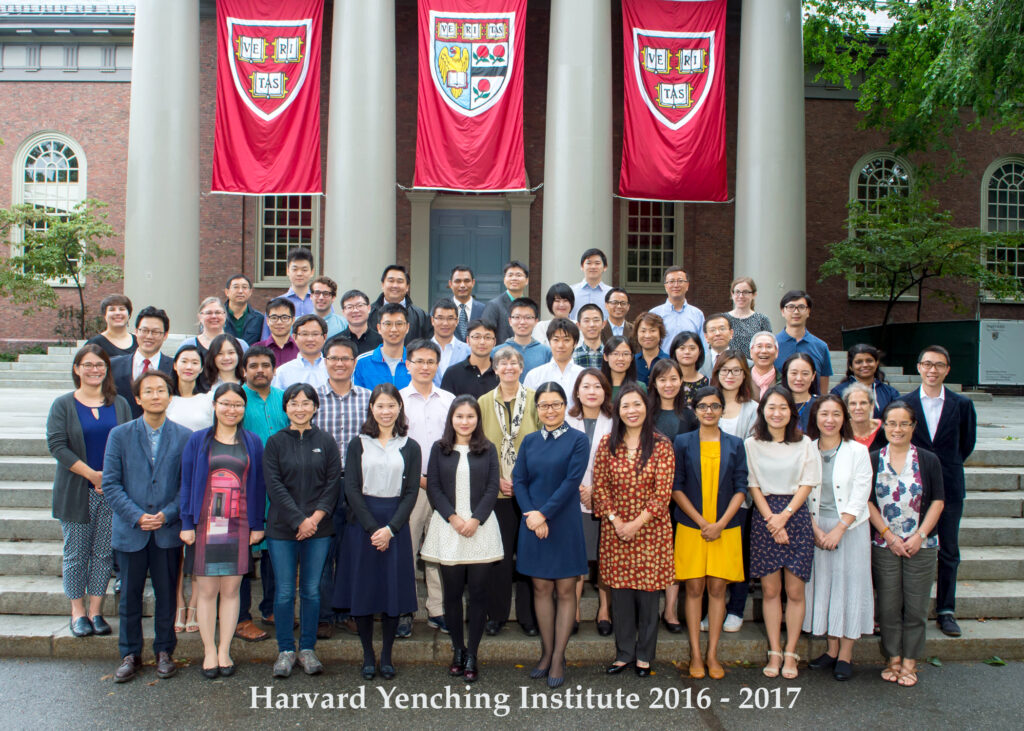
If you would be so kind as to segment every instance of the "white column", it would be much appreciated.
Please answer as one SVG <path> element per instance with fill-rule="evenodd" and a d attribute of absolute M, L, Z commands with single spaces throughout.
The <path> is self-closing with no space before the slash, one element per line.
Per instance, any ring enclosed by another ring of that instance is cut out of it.
<path fill-rule="evenodd" d="M 578 259 L 586 248 L 599 247 L 612 259 L 612 199 L 611 12 L 609 0 L 551 0 L 543 200 L 542 296 L 551 284 L 561 281 L 572 284 L 583 279 Z"/>
<path fill-rule="evenodd" d="M 777 305 L 782 294 L 791 289 L 803 289 L 806 285 L 804 73 L 800 0 L 759 0 L 743 3 L 739 81 L 734 270 L 736 276 L 752 276 L 759 285 L 758 309 L 768 315 L 777 331 L 784 325 Z"/>
<path fill-rule="evenodd" d="M 199 299 L 199 0 L 140 0 L 136 2 L 131 87 L 127 173 L 124 291 L 132 300 L 136 311 L 149 304 L 167 310 L 173 332 L 194 332 L 195 314 Z M 167 55 L 173 48 L 173 59 Z"/>
<path fill-rule="evenodd" d="M 385 266 L 396 261 L 396 141 L 395 16 L 393 0 L 335 0 L 333 14 L 327 154 L 324 247 L 324 272 L 339 282 L 340 290 L 359 287 L 375 298 L 376 284 Z M 412 271 L 413 280 L 428 277 L 428 271 Z"/>

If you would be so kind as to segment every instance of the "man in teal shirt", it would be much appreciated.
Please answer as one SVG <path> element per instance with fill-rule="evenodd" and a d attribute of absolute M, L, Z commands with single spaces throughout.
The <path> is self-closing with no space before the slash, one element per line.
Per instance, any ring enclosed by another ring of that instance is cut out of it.
<path fill-rule="evenodd" d="M 253 345 L 243 356 L 242 362 L 245 379 L 243 389 L 247 397 L 243 428 L 256 434 L 264 445 L 270 436 L 290 424 L 283 408 L 283 391 L 271 386 L 275 368 L 274 352 L 265 346 Z M 243 577 L 240 589 L 240 603 L 238 623 L 235 636 L 248 641 L 259 641 L 269 638 L 268 634 L 253 623 L 250 611 L 251 603 L 251 585 L 249 577 Z M 264 552 L 259 562 L 263 593 L 259 608 L 265 623 L 272 624 L 275 586 L 273 570 L 268 553 Z"/>

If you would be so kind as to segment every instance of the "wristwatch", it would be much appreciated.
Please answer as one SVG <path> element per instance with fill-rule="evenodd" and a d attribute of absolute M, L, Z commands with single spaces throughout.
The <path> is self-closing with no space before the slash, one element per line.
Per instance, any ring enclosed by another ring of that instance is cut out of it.
<path fill-rule="evenodd" d="M 785 511 L 791 514 L 795 513 L 794 512 L 793 509 L 789 506 L 788 505 L 785 507 Z"/>
<path fill-rule="evenodd" d="M 608 518 L 609 522 L 614 523 L 615 520 L 617 516 L 613 513 L 609 513 Z"/>
<path fill-rule="evenodd" d="M 922 540 L 922 542 L 926 542 L 928 539 L 928 535 L 923 531 L 919 531 L 918 534 Z"/>

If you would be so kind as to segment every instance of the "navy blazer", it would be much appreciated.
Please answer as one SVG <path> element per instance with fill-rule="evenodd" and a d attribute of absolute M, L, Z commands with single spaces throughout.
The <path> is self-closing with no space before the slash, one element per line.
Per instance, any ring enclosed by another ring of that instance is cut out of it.
<path fill-rule="evenodd" d="M 903 395 L 900 399 L 913 409 L 917 423 L 912 438 L 913 445 L 934 453 L 940 460 L 946 502 L 962 502 L 965 497 L 964 463 L 973 451 L 976 443 L 976 412 L 971 400 L 946 388 L 944 401 L 934 441 L 930 436 L 920 398 L 920 388 Z"/>
<path fill-rule="evenodd" d="M 132 369 L 133 355 L 124 355 L 111 359 L 111 371 L 117 392 L 121 396 L 128 402 L 133 419 L 139 418 L 142 414 L 142 410 L 136 401 L 132 391 Z M 173 373 L 173 359 L 161 353 L 156 364 L 157 369 L 169 375 Z"/>
<path fill-rule="evenodd" d="M 748 465 L 743 440 L 721 430 L 721 442 L 720 469 L 718 485 L 718 502 L 716 510 L 716 519 L 723 516 L 735 494 L 740 493 L 746 495 L 748 491 Z M 681 490 L 698 511 L 703 513 L 703 506 L 699 430 L 678 435 L 673 443 L 676 457 L 676 468 L 673 490 Z M 673 501 L 674 518 L 679 524 L 696 529 L 700 527 Z M 731 528 L 741 525 L 744 519 L 744 509 L 740 508 L 726 527 Z"/>
<path fill-rule="evenodd" d="M 145 513 L 153 515 L 162 512 L 167 520 L 155 533 L 157 545 L 162 548 L 173 548 L 181 545 L 178 497 L 181 477 L 181 457 L 192 431 L 169 420 L 164 420 L 156 463 L 153 463 L 150 442 L 142 418 L 117 426 L 110 432 L 105 453 L 102 485 L 104 496 L 113 511 L 111 547 L 126 552 L 140 551 L 146 546 L 153 531 L 144 531 L 138 527 L 139 518 Z"/>

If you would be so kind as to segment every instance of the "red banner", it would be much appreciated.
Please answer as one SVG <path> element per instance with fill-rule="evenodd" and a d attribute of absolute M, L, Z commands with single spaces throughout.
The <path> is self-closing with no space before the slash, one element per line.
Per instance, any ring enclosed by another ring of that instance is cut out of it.
<path fill-rule="evenodd" d="M 523 134 L 523 79 L 526 0 L 419 0 L 419 64 L 417 142 L 414 187 L 464 191 L 495 191 L 522 190 L 526 188 Z"/>
<path fill-rule="evenodd" d="M 624 70 L 624 129 L 619 195 L 629 198 L 676 201 L 724 201 L 728 199 L 725 144 L 725 31 L 726 0 L 623 0 Z"/>
<path fill-rule="evenodd" d="M 321 36 L 323 0 L 217 0 L 217 97 L 212 184 L 212 192 L 254 194 L 321 193 L 320 94 Z"/>

